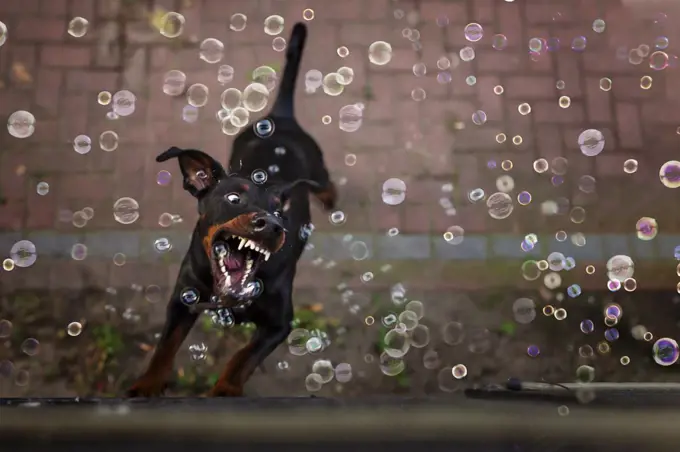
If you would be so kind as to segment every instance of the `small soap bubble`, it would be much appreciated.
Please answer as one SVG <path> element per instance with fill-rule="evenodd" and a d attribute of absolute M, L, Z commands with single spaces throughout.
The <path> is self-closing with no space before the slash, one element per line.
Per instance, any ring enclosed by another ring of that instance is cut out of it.
<path fill-rule="evenodd" d="M 131 91 L 127 90 L 122 90 L 115 93 L 112 98 L 112 103 L 113 111 L 117 116 L 124 117 L 129 116 L 135 111 L 136 97 Z"/>
<path fill-rule="evenodd" d="M 209 90 L 207 86 L 203 84 L 197 83 L 192 85 L 187 89 L 186 94 L 188 104 L 194 107 L 198 108 L 202 107 L 206 105 L 209 99 Z"/>
<path fill-rule="evenodd" d="M 218 83 L 223 84 L 227 84 L 233 81 L 234 75 L 234 68 L 229 65 L 221 65 L 218 69 L 217 79 Z"/>
<path fill-rule="evenodd" d="M 648 217 L 642 217 L 637 221 L 636 226 L 637 236 L 640 240 L 647 241 L 654 239 L 658 233 L 658 224 L 655 218 Z"/>
<path fill-rule="evenodd" d="M 7 258 L 3 260 L 3 265 L 2 263 L 3 269 L 3 270 L 8 271 L 10 271 L 14 270 L 15 266 L 15 264 L 14 260 L 10 258 Z"/>
<path fill-rule="evenodd" d="M 89 153 L 91 149 L 91 140 L 89 136 L 85 135 L 79 135 L 74 139 L 73 146 L 74 150 L 79 154 L 83 155 Z"/>
<path fill-rule="evenodd" d="M 460 50 L 459 55 L 461 60 L 465 62 L 467 62 L 472 61 L 475 57 L 475 52 L 473 48 L 471 47 L 465 47 Z"/>
<path fill-rule="evenodd" d="M 83 329 L 82 323 L 78 322 L 72 322 L 67 325 L 67 329 L 66 330 L 68 335 L 72 337 L 75 337 L 80 335 Z"/>
<path fill-rule="evenodd" d="M 480 41 L 483 37 L 483 28 L 480 24 L 476 23 L 470 23 L 464 27 L 464 34 L 466 39 L 471 42 L 475 42 Z"/>
<path fill-rule="evenodd" d="M 581 383 L 588 383 L 592 382 L 595 378 L 595 370 L 592 366 L 584 365 L 580 365 L 576 370 L 576 380 Z"/>
<path fill-rule="evenodd" d="M 267 181 L 268 177 L 267 172 L 263 170 L 259 169 L 252 171 L 251 178 L 251 180 L 258 185 L 263 184 Z"/>
<path fill-rule="evenodd" d="M 608 78 L 604 77 L 605 78 L 601 78 L 599 82 L 599 86 L 602 91 L 610 91 L 612 87 L 612 80 Z"/>
<path fill-rule="evenodd" d="M 106 91 L 100 91 L 97 96 L 97 100 L 99 104 L 104 106 L 109 105 L 112 99 L 112 96 L 110 92 Z"/>
<path fill-rule="evenodd" d="M 586 37 L 582 36 L 578 36 L 580 37 L 576 37 L 572 40 L 572 44 L 571 46 L 572 50 L 577 52 L 581 52 L 585 50 L 587 45 L 587 41 Z"/>
<path fill-rule="evenodd" d="M 322 389 L 323 385 L 323 381 L 322 377 L 318 374 L 314 373 L 309 373 L 305 378 L 305 387 L 308 392 L 316 392 Z"/>
<path fill-rule="evenodd" d="M 594 323 L 590 320 L 586 319 L 586 320 L 581 321 L 580 326 L 581 331 L 585 334 L 589 334 L 593 332 L 594 330 Z"/>
<path fill-rule="evenodd" d="M 662 51 L 653 52 L 649 58 L 649 64 L 651 69 L 659 71 L 666 69 L 669 65 L 670 58 L 668 54 Z"/>
<path fill-rule="evenodd" d="M 593 22 L 592 29 L 597 33 L 602 33 L 605 31 L 606 25 L 605 21 L 601 19 L 597 19 Z"/>
<path fill-rule="evenodd" d="M 325 94 L 332 96 L 338 96 L 343 93 L 345 87 L 344 82 L 345 81 L 344 77 L 337 73 L 330 73 L 323 77 L 322 82 L 322 88 Z"/>
<path fill-rule="evenodd" d="M 170 172 L 166 170 L 162 170 L 157 173 L 156 181 L 158 185 L 163 186 L 168 186 L 172 180 L 172 176 Z"/>
<path fill-rule="evenodd" d="M 607 329 L 606 329 L 604 334 L 605 338 L 608 342 L 613 342 L 617 340 L 620 336 L 620 335 L 619 331 L 615 328 L 609 328 Z"/>
<path fill-rule="evenodd" d="M 453 367 L 451 371 L 452 375 L 455 379 L 456 379 L 460 380 L 466 377 L 468 373 L 468 370 L 466 366 L 462 364 L 458 364 L 454 366 Z"/>
<path fill-rule="evenodd" d="M 529 50 L 532 52 L 541 52 L 542 49 L 543 51 L 543 40 L 540 38 L 531 38 L 529 41 Z"/>
<path fill-rule="evenodd" d="M 115 253 L 113 257 L 113 264 L 119 267 L 125 265 L 127 258 L 125 254 L 121 253 Z"/>
<path fill-rule="evenodd" d="M 472 115 L 472 122 L 476 125 L 483 125 L 487 120 L 487 116 L 485 112 L 481 110 L 476 110 Z"/>
<path fill-rule="evenodd" d="M 173 96 L 178 96 L 184 93 L 186 85 L 186 74 L 181 71 L 177 70 L 169 70 L 164 76 L 162 90 L 166 95 Z M 233 73 L 232 76 L 233 79 Z"/>
<path fill-rule="evenodd" d="M 50 187 L 48 183 L 43 181 L 44 182 L 39 182 L 36 187 L 36 191 L 38 195 L 43 196 L 47 195 L 49 193 Z"/>
<path fill-rule="evenodd" d="M 672 160 L 664 163 L 661 167 L 659 171 L 659 177 L 661 182 L 665 187 L 670 188 L 680 188 L 680 161 Z M 680 135 L 680 126 L 678 129 Z"/>
<path fill-rule="evenodd" d="M 580 134 L 577 140 L 582 153 L 586 156 L 591 157 L 597 156 L 599 154 L 603 151 L 605 144 L 605 140 L 603 134 L 599 130 L 593 129 L 587 129 Z"/>
<path fill-rule="evenodd" d="M 77 243 L 78 244 L 74 244 L 71 250 L 71 256 L 73 260 L 80 261 L 86 259 L 88 252 L 87 246 L 83 244 Z"/>
<path fill-rule="evenodd" d="M 172 244 L 168 238 L 159 238 L 154 241 L 154 249 L 159 253 L 164 253 L 170 251 L 172 248 Z"/>
<path fill-rule="evenodd" d="M 0 21 L 0 48 L 7 40 L 7 36 L 8 34 L 6 24 Z"/>
<path fill-rule="evenodd" d="M 640 80 L 640 86 L 643 90 L 647 90 L 651 89 L 653 83 L 653 79 L 649 76 L 643 76 Z"/>
<path fill-rule="evenodd" d="M 502 34 L 497 34 L 493 36 L 492 41 L 492 47 L 496 50 L 502 50 L 506 48 L 507 46 L 508 41 L 506 36 Z"/>
<path fill-rule="evenodd" d="M 559 50 L 560 46 L 560 42 L 559 38 L 553 37 L 552 37 L 547 40 L 547 47 L 548 51 L 553 52 Z"/>
<path fill-rule="evenodd" d="M 203 343 L 199 343 L 197 344 L 193 344 L 189 345 L 188 349 L 190 357 L 193 361 L 198 361 L 205 360 L 208 355 L 208 350 L 207 346 Z"/>
<path fill-rule="evenodd" d="M 69 21 L 68 28 L 68 34 L 73 37 L 78 38 L 83 37 L 87 33 L 89 24 L 88 20 L 82 17 L 75 17 Z"/>
<path fill-rule="evenodd" d="M 669 338 L 660 338 L 654 343 L 653 350 L 653 359 L 658 365 L 665 366 L 669 366 L 677 363 L 680 356 L 680 348 L 676 340 Z"/>
<path fill-rule="evenodd" d="M 38 340 L 34 338 L 25 339 L 21 345 L 21 351 L 25 354 L 29 356 L 34 356 L 38 354 L 40 349 L 40 345 Z"/>
<path fill-rule="evenodd" d="M 391 61 L 392 57 L 392 47 L 389 43 L 382 41 L 376 41 L 369 46 L 368 55 L 369 61 L 373 64 L 382 66 L 387 64 Z"/>
<path fill-rule="evenodd" d="M 654 42 L 654 46 L 658 49 L 662 50 L 666 49 L 669 45 L 670 42 L 668 38 L 664 36 L 660 36 L 656 38 Z"/>
<path fill-rule="evenodd" d="M 339 225 L 345 223 L 346 219 L 345 213 L 341 211 L 335 211 L 330 214 L 329 219 L 331 223 L 335 225 Z"/>
<path fill-rule="evenodd" d="M 188 305 L 192 305 L 198 302 L 200 297 L 199 293 L 196 289 L 190 288 L 186 288 L 182 290 L 180 295 L 180 299 L 184 304 Z"/>
<path fill-rule="evenodd" d="M 274 130 L 274 122 L 270 119 L 266 118 L 262 119 L 255 123 L 254 128 L 255 134 L 261 138 L 265 138 L 269 137 L 273 134 Z"/>
<path fill-rule="evenodd" d="M 285 39 L 285 38 L 278 36 L 272 40 L 272 49 L 277 52 L 283 52 L 286 48 L 287 43 Z"/>
<path fill-rule="evenodd" d="M 305 346 L 306 349 L 308 353 L 312 354 L 320 352 L 323 348 L 323 342 L 320 338 L 316 336 L 312 336 L 306 341 Z"/>
<path fill-rule="evenodd" d="M 276 36 L 282 32 L 284 28 L 284 17 L 277 15 L 270 15 L 265 19 L 264 24 L 264 30 L 265 34 L 272 36 Z"/>
<path fill-rule="evenodd" d="M 232 31 L 238 31 L 236 32 L 242 31 L 246 28 L 247 24 L 247 16 L 241 13 L 236 13 L 231 16 L 230 20 L 230 24 L 229 26 Z"/>
<path fill-rule="evenodd" d="M 182 14 L 175 12 L 166 12 L 161 19 L 159 25 L 159 30 L 162 35 L 167 38 L 176 38 L 182 34 L 185 22 L 185 18 Z"/>
<path fill-rule="evenodd" d="M 634 159 L 629 159 L 625 161 L 623 165 L 623 169 L 626 174 L 632 174 L 636 172 L 638 168 L 638 161 Z"/>
<path fill-rule="evenodd" d="M 19 110 L 11 114 L 8 119 L 7 125 L 8 131 L 13 137 L 22 139 L 30 137 L 34 133 L 35 129 L 36 120 L 33 114 L 27 111 Z"/>
<path fill-rule="evenodd" d="M 110 152 L 114 151 L 118 148 L 119 142 L 119 137 L 117 133 L 113 131 L 109 130 L 110 131 L 105 131 L 100 134 L 99 139 L 99 145 L 102 150 L 106 152 Z"/>
<path fill-rule="evenodd" d="M 37 261 L 37 249 L 34 243 L 28 240 L 18 240 L 10 249 L 9 256 L 13 266 L 24 268 L 32 266 Z"/>
<path fill-rule="evenodd" d="M 527 349 L 527 355 L 533 358 L 535 358 L 539 356 L 540 354 L 540 350 L 538 346 L 536 345 L 530 345 Z"/>

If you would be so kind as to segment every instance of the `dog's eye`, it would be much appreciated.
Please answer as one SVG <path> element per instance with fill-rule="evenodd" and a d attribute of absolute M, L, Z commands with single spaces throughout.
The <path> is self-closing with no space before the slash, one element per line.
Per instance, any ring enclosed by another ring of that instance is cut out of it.
<path fill-rule="evenodd" d="M 238 204 L 241 202 L 241 198 L 239 194 L 235 193 L 232 193 L 225 195 L 225 198 L 229 203 L 234 204 Z"/>
<path fill-rule="evenodd" d="M 200 179 L 207 179 L 208 176 L 206 172 L 202 170 L 200 170 L 196 172 L 196 176 Z"/>

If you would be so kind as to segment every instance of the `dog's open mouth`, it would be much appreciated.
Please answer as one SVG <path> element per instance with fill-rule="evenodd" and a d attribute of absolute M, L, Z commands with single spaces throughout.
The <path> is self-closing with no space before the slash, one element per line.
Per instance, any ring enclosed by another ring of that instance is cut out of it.
<path fill-rule="evenodd" d="M 230 297 L 239 300 L 246 299 L 253 295 L 257 287 L 254 277 L 258 266 L 270 258 L 271 253 L 263 244 L 251 239 L 244 238 L 225 231 L 218 234 L 212 245 L 212 268 L 215 294 L 221 298 Z"/>

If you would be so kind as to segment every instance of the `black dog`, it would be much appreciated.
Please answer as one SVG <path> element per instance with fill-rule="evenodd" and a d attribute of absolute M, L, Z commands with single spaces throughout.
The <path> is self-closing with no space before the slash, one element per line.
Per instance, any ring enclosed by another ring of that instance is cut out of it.
<path fill-rule="evenodd" d="M 240 134 L 234 141 L 229 172 L 210 156 L 198 150 L 184 150 L 173 147 L 156 158 L 160 162 L 177 157 L 184 180 L 184 188 L 198 200 L 199 219 L 195 227 L 189 249 L 184 259 L 168 306 L 165 326 L 149 367 L 127 393 L 132 397 L 147 397 L 161 395 L 172 370 L 175 355 L 202 310 L 211 310 L 214 321 L 226 326 L 251 321 L 257 326 L 251 342 L 232 357 L 210 394 L 214 396 L 241 396 L 245 382 L 269 354 L 288 337 L 293 319 L 292 293 L 297 261 L 302 254 L 308 234 L 303 233 L 311 218 L 309 190 L 330 210 L 335 205 L 336 191 L 325 166 L 319 145 L 295 122 L 293 107 L 294 92 L 307 32 L 304 24 L 294 25 L 286 56 L 287 60 L 278 95 L 271 113 Z"/>

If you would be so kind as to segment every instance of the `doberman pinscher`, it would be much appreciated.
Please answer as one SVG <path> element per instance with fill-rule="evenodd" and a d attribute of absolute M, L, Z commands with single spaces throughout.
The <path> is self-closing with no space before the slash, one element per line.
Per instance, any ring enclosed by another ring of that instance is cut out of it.
<path fill-rule="evenodd" d="M 186 190 L 197 199 L 199 217 L 167 308 L 167 316 L 163 332 L 147 370 L 128 391 L 129 397 L 147 397 L 161 395 L 172 372 L 174 357 L 202 310 L 210 312 L 215 322 L 224 326 L 252 322 L 257 326 L 250 343 L 232 357 L 211 392 L 210 396 L 241 396 L 245 382 L 270 353 L 288 337 L 293 319 L 292 292 L 297 263 L 306 243 L 311 216 L 309 198 L 310 191 L 320 200 L 326 210 L 332 210 L 336 201 L 336 189 L 329 177 L 320 147 L 300 126 L 294 117 L 294 92 L 307 33 L 306 25 L 299 23 L 294 26 L 287 51 L 285 68 L 274 105 L 270 113 L 237 136 L 234 142 L 228 171 L 209 155 L 198 150 L 171 148 L 157 157 L 158 163 L 177 158 Z"/>

